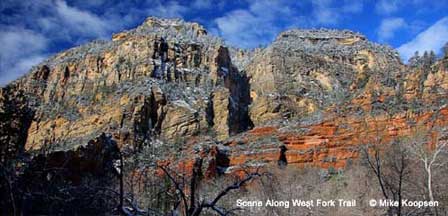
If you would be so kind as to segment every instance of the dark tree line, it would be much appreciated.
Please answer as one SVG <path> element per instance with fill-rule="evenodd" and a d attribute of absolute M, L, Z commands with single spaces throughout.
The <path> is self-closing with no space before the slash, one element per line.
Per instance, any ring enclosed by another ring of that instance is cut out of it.
<path fill-rule="evenodd" d="M 408 60 L 408 64 L 412 67 L 420 67 L 427 68 L 429 67 L 437 61 L 437 57 L 434 51 L 432 50 L 428 51 L 424 51 L 423 55 L 420 55 L 419 51 L 416 51 L 412 57 Z M 448 58 L 448 42 L 446 42 L 444 46 L 442 48 L 442 58 Z"/>
<path fill-rule="evenodd" d="M 427 68 L 429 67 L 436 62 L 437 58 L 435 52 L 431 50 L 432 51 L 425 51 L 421 57 L 419 51 L 416 51 L 413 56 L 409 59 L 409 65 L 412 67 L 420 67 Z"/>

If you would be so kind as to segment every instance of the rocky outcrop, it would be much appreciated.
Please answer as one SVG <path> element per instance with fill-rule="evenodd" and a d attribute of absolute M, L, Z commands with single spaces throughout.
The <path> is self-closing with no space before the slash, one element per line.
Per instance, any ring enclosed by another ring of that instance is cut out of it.
<path fill-rule="evenodd" d="M 25 148 L 29 150 L 38 150 L 44 146 L 51 146 L 51 150 L 65 150 L 74 148 L 103 133 L 113 134 L 120 146 L 138 147 L 154 138 L 172 141 L 185 136 L 194 136 L 209 130 L 218 130 L 219 136 L 223 138 L 235 133 L 243 131 L 248 127 L 247 108 L 249 102 L 247 80 L 233 65 L 228 48 L 224 46 L 220 39 L 208 35 L 204 29 L 196 23 L 190 23 L 179 20 L 148 18 L 142 25 L 134 29 L 114 35 L 112 41 L 96 41 L 58 54 L 31 70 L 30 74 L 10 85 L 23 91 L 33 102 L 32 108 L 35 114 L 28 132 Z M 209 124 L 206 119 L 210 117 L 209 105 L 214 89 L 226 89 L 228 106 L 222 106 L 214 112 L 229 120 Z"/>
<path fill-rule="evenodd" d="M 115 161 L 120 159 L 119 150 L 116 142 L 106 135 L 104 134 L 90 141 L 84 146 L 68 151 L 56 151 L 46 154 L 39 154 L 31 160 L 30 164 L 24 172 L 24 177 L 29 179 L 29 184 L 34 184 L 32 180 L 40 179 L 49 183 L 52 179 L 52 177 L 64 177 L 63 181 L 68 181 L 74 184 L 81 184 L 82 177 L 91 175 L 114 176 L 116 173 L 114 165 Z M 36 173 L 40 173 L 40 178 L 36 176 L 32 177 L 31 175 L 35 175 Z M 58 172 L 66 173 L 62 176 L 58 176 Z"/>
<path fill-rule="evenodd" d="M 212 110 L 211 117 L 211 123 L 213 124 L 213 128 L 217 133 L 217 138 L 222 139 L 227 138 L 230 131 L 229 119 L 230 115 L 229 112 L 229 108 L 231 105 L 230 94 L 227 88 L 220 88 L 222 89 L 217 89 L 212 93 L 211 98 L 211 106 Z"/>
<path fill-rule="evenodd" d="M 348 31 L 314 30 L 290 30 L 280 34 L 271 45 L 254 56 L 252 62 L 245 68 L 250 79 L 252 103 L 250 110 L 250 116 L 256 126 L 260 125 L 271 120 L 282 118 L 292 118 L 313 113 L 317 110 L 324 110 L 333 105 L 338 105 L 345 102 L 349 96 L 356 96 L 372 90 L 369 83 L 375 83 L 376 88 L 383 88 L 392 92 L 396 84 L 390 83 L 388 79 L 394 79 L 401 74 L 402 65 L 396 52 L 390 48 L 368 42 L 364 36 Z"/>
<path fill-rule="evenodd" d="M 227 173 L 238 173 L 247 170 L 272 166 L 272 164 L 278 164 L 301 167 L 309 166 L 318 167 L 331 172 L 344 168 L 363 155 L 363 146 L 375 144 L 382 145 L 397 139 L 402 139 L 418 133 L 424 134 L 428 132 L 431 136 L 427 142 L 437 142 L 436 137 L 446 137 L 446 130 L 431 130 L 435 128 L 444 128 L 448 126 L 448 109 L 444 108 L 438 111 L 419 114 L 398 115 L 393 117 L 385 116 L 378 116 L 365 119 L 354 117 L 339 117 L 316 124 L 310 125 L 285 126 L 277 125 L 258 127 L 239 135 L 226 140 L 223 144 L 212 147 L 213 151 L 202 151 L 201 155 L 206 155 L 213 163 L 203 164 L 211 176 Z M 197 144 L 197 148 L 204 149 L 204 144 Z M 198 155 L 191 153 L 187 155 Z M 193 159 L 185 159 L 189 161 Z"/>
<path fill-rule="evenodd" d="M 161 127 L 162 136 L 166 137 L 187 136 L 192 136 L 198 134 L 200 127 L 200 123 L 198 117 L 199 113 L 195 110 L 190 108 L 186 102 L 182 101 L 174 101 L 174 103 L 167 106 L 164 116 L 165 119 L 162 124 Z"/>
<path fill-rule="evenodd" d="M 169 158 L 190 169 L 197 156 L 202 158 L 202 173 L 207 176 L 238 171 L 245 167 L 257 167 L 272 163 L 302 166 L 311 165 L 326 168 L 341 168 L 359 155 L 358 146 L 363 144 L 361 137 L 372 137 L 372 127 L 380 130 L 387 139 L 407 135 L 412 125 L 405 122 L 409 119 L 427 125 L 425 118 L 438 110 L 445 116 L 446 94 L 448 89 L 447 60 L 441 60 L 430 66 L 412 67 L 402 64 L 396 52 L 389 47 L 369 42 L 363 35 L 349 31 L 329 30 L 289 30 L 281 33 L 271 45 L 263 49 L 249 50 L 227 47 L 219 38 L 212 36 L 200 25 L 176 19 L 161 19 L 150 17 L 136 28 L 113 35 L 111 41 L 96 41 L 59 53 L 35 67 L 28 74 L 0 91 L 0 134 L 2 163 L 24 151 L 31 154 L 75 151 L 104 133 L 110 135 L 120 149 L 139 155 L 148 146 L 168 152 L 151 152 L 151 160 L 165 161 Z M 438 124 L 446 128 L 444 117 Z"/>
<path fill-rule="evenodd" d="M 119 168 L 114 165 L 116 161 L 120 159 L 120 154 L 116 143 L 109 137 L 103 134 L 98 137 L 89 141 L 87 145 L 68 151 L 57 151 L 46 154 L 40 154 L 33 158 L 23 167 L 21 173 L 18 177 L 15 196 L 17 200 L 17 205 L 23 214 L 30 215 L 41 214 L 45 215 L 64 214 L 101 214 L 111 210 L 105 210 L 115 208 L 117 204 L 116 193 L 120 190 L 114 189 L 113 185 L 118 185 L 119 175 Z"/>

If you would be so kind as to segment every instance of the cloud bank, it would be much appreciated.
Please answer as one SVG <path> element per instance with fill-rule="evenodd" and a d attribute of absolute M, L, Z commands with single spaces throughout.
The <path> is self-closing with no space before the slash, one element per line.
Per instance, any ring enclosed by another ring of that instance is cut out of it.
<path fill-rule="evenodd" d="M 416 51 L 422 52 L 432 50 L 436 52 L 436 54 L 440 54 L 441 49 L 446 42 L 448 42 L 448 16 L 439 20 L 434 24 L 422 32 L 418 34 L 415 38 L 408 42 L 402 45 L 397 49 L 403 59 L 408 60 L 414 53 Z"/>
<path fill-rule="evenodd" d="M 380 42 L 386 41 L 394 37 L 397 30 L 398 31 L 399 30 L 407 27 L 407 24 L 403 18 L 386 18 L 388 19 L 383 19 L 380 25 L 378 32 L 378 38 Z"/>
<path fill-rule="evenodd" d="M 343 18 L 355 14 L 362 12 L 364 1 L 346 0 L 342 1 L 330 0 L 300 1 L 295 1 L 279 0 L 275 1 L 269 0 L 258 0 L 256 1 L 250 1 L 247 9 L 238 9 L 227 12 L 222 16 L 215 19 L 216 27 L 215 32 L 232 45 L 247 48 L 251 48 L 266 44 L 272 41 L 278 33 L 286 29 L 294 27 L 308 27 L 325 26 L 332 27 L 340 23 Z"/>
<path fill-rule="evenodd" d="M 44 60 L 47 56 L 45 52 L 47 48 L 48 42 L 46 38 L 42 35 L 33 31 L 27 29 L 16 27 L 2 27 L 0 31 L 0 44 L 2 44 L 2 48 L 0 50 L 0 67 L 1 69 L 0 84 L 9 82 L 16 78 L 22 74 L 34 65 Z"/>

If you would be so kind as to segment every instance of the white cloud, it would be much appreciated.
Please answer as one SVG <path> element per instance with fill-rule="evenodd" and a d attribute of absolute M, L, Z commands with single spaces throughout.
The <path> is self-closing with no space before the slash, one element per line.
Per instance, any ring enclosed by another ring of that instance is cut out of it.
<path fill-rule="evenodd" d="M 268 20 L 272 20 L 272 19 L 276 18 L 276 16 L 284 14 L 283 15 L 285 16 L 292 15 L 294 12 L 291 7 L 287 2 L 283 1 L 282 1 L 257 0 L 259 1 L 254 1 L 249 5 L 249 9 L 252 13 L 261 18 L 263 18 L 263 17 Z"/>
<path fill-rule="evenodd" d="M 387 19 L 383 19 L 377 32 L 379 40 L 380 41 L 386 41 L 393 38 L 397 30 L 398 31 L 399 30 L 407 27 L 407 24 L 403 18 L 385 18 Z"/>
<path fill-rule="evenodd" d="M 377 0 L 375 4 L 375 9 L 376 13 L 383 15 L 390 15 L 398 12 L 405 11 L 412 11 L 413 14 L 420 14 L 436 12 L 445 11 L 448 9 L 448 0 L 436 0 L 432 1 L 424 0 Z"/>
<path fill-rule="evenodd" d="M 196 0 L 192 3 L 192 7 L 198 9 L 206 9 L 211 7 L 212 5 L 212 4 L 211 0 Z"/>
<path fill-rule="evenodd" d="M 380 0 L 376 2 L 375 8 L 377 13 L 384 14 L 390 14 L 396 12 L 399 8 L 401 4 L 401 1 L 399 0 Z"/>
<path fill-rule="evenodd" d="M 283 30 L 292 26 L 296 26 L 300 23 L 303 22 L 302 17 L 298 16 L 297 8 L 300 7 L 300 3 L 284 0 L 273 1 L 267 0 L 251 1 L 249 7 L 243 10 L 241 9 L 231 11 L 225 14 L 225 15 L 214 20 L 217 28 L 211 28 L 212 32 L 216 32 L 232 45 L 240 47 L 253 48 L 271 42 L 273 38 L 277 35 L 280 30 Z"/>
<path fill-rule="evenodd" d="M 257 17 L 250 12 L 246 10 L 234 10 L 223 17 L 217 18 L 215 21 L 219 30 L 219 31 L 224 38 L 233 45 L 238 45 L 244 47 L 252 47 L 257 46 L 260 42 L 260 37 L 262 37 L 262 30 L 257 27 L 262 21 L 259 17 Z"/>
<path fill-rule="evenodd" d="M 18 5 L 27 13 L 20 21 L 21 23 L 15 26 L 1 26 L 0 35 L 0 44 L 2 44 L 2 49 L 0 49 L 0 86 L 23 75 L 33 66 L 44 60 L 50 53 L 49 49 L 51 44 L 57 41 L 81 43 L 88 39 L 110 37 L 111 25 L 104 19 L 90 12 L 67 5 L 66 1 L 58 0 L 52 4 L 48 1 L 36 2 L 28 2 Z M 26 28 L 19 26 L 29 26 Z"/>
<path fill-rule="evenodd" d="M 402 58 L 406 60 L 410 58 L 414 53 L 416 51 L 423 52 L 427 50 L 432 50 L 436 52 L 436 53 L 440 53 L 441 48 L 448 40 L 448 16 L 439 20 L 434 24 L 422 32 L 418 34 L 415 38 L 408 42 L 402 45 L 398 48 L 398 52 L 400 53 Z"/>
<path fill-rule="evenodd" d="M 312 1 L 313 5 L 313 13 L 318 23 L 325 24 L 335 24 L 339 22 L 340 16 L 338 12 L 335 8 L 332 8 L 331 5 L 332 1 L 330 0 L 314 0 L 316 1 Z"/>
<path fill-rule="evenodd" d="M 182 18 L 184 13 L 188 12 L 188 8 L 182 5 L 175 1 L 164 2 L 156 1 L 154 6 L 146 10 L 148 14 L 149 15 L 158 16 L 156 17 L 173 18 Z"/>
<path fill-rule="evenodd" d="M 47 56 L 44 51 L 47 49 L 48 43 L 47 39 L 40 34 L 30 30 L 16 27 L 1 27 L 5 30 L 0 30 L 0 44 L 2 44 L 2 49 L 0 49 L 0 85 L 3 85 L 26 73 L 29 68 L 43 60 Z"/>
<path fill-rule="evenodd" d="M 344 5 L 342 7 L 342 12 L 347 13 L 358 13 L 362 12 L 364 5 L 364 1 L 360 0 L 345 0 L 344 3 Z"/>
<path fill-rule="evenodd" d="M 295 26 L 305 21 L 298 13 L 297 8 L 301 6 L 299 2 L 295 2 L 284 0 L 275 1 L 265 0 L 251 1 L 247 9 L 239 9 L 228 12 L 221 17 L 215 19 L 216 28 L 213 26 L 210 27 L 211 31 L 223 37 L 229 44 L 241 47 L 251 48 L 271 42 L 276 35 L 282 30 Z"/>
<path fill-rule="evenodd" d="M 310 2 L 312 2 L 313 8 L 313 20 L 310 21 L 318 24 L 331 25 L 335 25 L 339 23 L 343 17 L 348 15 L 362 12 L 364 5 L 364 0 L 346 0 L 342 1 L 326 0 L 314 0 Z"/>
<path fill-rule="evenodd" d="M 245 10 L 239 9 L 231 11 L 227 13 L 223 16 L 215 19 L 214 21 L 217 27 L 215 31 L 214 28 L 212 31 L 217 33 L 227 40 L 231 45 L 235 45 L 243 47 L 254 47 L 261 43 L 263 35 L 263 31 L 266 32 L 266 29 L 258 28 L 265 20 L 267 22 L 271 19 L 268 11 L 265 16 L 260 16 L 259 13 L 266 8 L 263 3 L 270 3 L 266 1 L 262 2 L 259 2 L 253 2 L 252 9 Z"/>
<path fill-rule="evenodd" d="M 71 30 L 81 34 L 86 35 L 100 37 L 106 37 L 109 31 L 107 31 L 111 28 L 109 24 L 96 15 L 89 12 L 78 9 L 74 7 L 67 5 L 65 1 L 58 0 L 56 3 L 56 10 L 59 17 L 63 23 L 68 25 Z"/>

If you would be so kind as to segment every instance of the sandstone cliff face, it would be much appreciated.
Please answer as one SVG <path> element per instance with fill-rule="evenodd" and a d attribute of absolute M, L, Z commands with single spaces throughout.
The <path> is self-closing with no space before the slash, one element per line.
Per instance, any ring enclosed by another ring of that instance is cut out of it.
<path fill-rule="evenodd" d="M 260 167 L 286 157 L 286 163 L 299 166 L 310 165 L 326 168 L 341 168 L 359 155 L 358 147 L 366 140 L 359 137 L 373 137 L 377 128 L 389 140 L 395 137 L 408 135 L 414 121 L 428 126 L 427 118 L 441 112 L 437 125 L 446 128 L 446 94 L 448 90 L 447 59 L 440 60 L 429 68 L 419 67 L 412 68 L 401 63 L 395 51 L 390 48 L 367 41 L 364 36 L 348 31 L 324 30 L 292 30 L 281 33 L 273 43 L 264 49 L 246 50 L 226 47 L 220 39 L 209 35 L 201 25 L 180 20 L 148 18 L 140 27 L 112 35 L 112 41 L 97 41 L 62 52 L 36 66 L 25 76 L 0 91 L 0 140 L 1 160 L 5 161 L 24 151 L 29 153 L 69 151 L 88 144 L 104 133 L 109 135 L 121 150 L 130 150 L 135 155 L 148 146 L 167 151 L 150 154 L 151 159 L 164 161 L 171 159 L 189 170 L 198 156 L 203 158 L 203 173 L 208 176 L 240 170 L 244 167 Z"/>
<path fill-rule="evenodd" d="M 331 119 L 318 124 L 307 126 L 286 127 L 278 126 L 262 127 L 256 128 L 241 136 L 231 140 L 225 145 L 232 146 L 231 151 L 227 153 L 230 162 L 225 168 L 230 172 L 234 170 L 240 170 L 244 168 L 243 164 L 249 164 L 261 166 L 277 162 L 281 155 L 280 147 L 286 146 L 286 161 L 288 165 L 297 166 L 302 167 L 308 165 L 319 167 L 326 169 L 339 169 L 343 168 L 354 160 L 360 157 L 362 146 L 372 144 L 385 144 L 395 139 L 415 135 L 413 134 L 434 128 L 445 128 L 448 124 L 448 109 L 444 108 L 438 111 L 414 115 L 401 115 L 393 117 L 385 116 L 377 116 L 364 119 L 353 117 Z M 433 137 L 429 142 L 435 142 L 434 137 L 443 137 L 447 135 L 445 130 L 431 132 Z M 380 141 L 376 141 L 380 137 Z"/>
<path fill-rule="evenodd" d="M 243 120 L 247 119 L 247 111 L 248 99 L 246 79 L 232 64 L 228 50 L 219 39 L 208 35 L 204 29 L 196 23 L 188 23 L 178 20 L 148 18 L 143 24 L 135 29 L 114 35 L 111 42 L 97 41 L 60 53 L 36 67 L 26 76 L 10 85 L 22 90 L 32 98 L 35 115 L 30 126 L 25 145 L 26 150 L 36 150 L 49 145 L 53 150 L 62 149 L 70 149 L 82 144 L 104 132 L 113 134 L 121 146 L 130 145 L 135 147 L 149 142 L 152 137 L 171 140 L 186 136 L 194 136 L 209 130 L 216 130 L 220 139 L 227 137 L 231 134 L 245 130 L 248 126 Z M 226 100 L 227 106 L 220 103 Z M 226 90 L 227 94 L 218 94 Z"/>
<path fill-rule="evenodd" d="M 254 56 L 253 61 L 245 68 L 250 78 L 251 94 L 253 102 L 250 108 L 250 116 L 255 125 L 260 125 L 269 120 L 274 120 L 282 117 L 287 118 L 309 114 L 319 110 L 323 110 L 330 106 L 343 103 L 347 98 L 362 94 L 371 90 L 369 83 L 374 83 L 376 88 L 394 89 L 396 84 L 387 79 L 394 79 L 400 76 L 402 66 L 398 58 L 398 54 L 390 48 L 368 42 L 364 36 L 348 31 L 314 30 L 290 30 L 280 34 L 270 46 Z"/>

